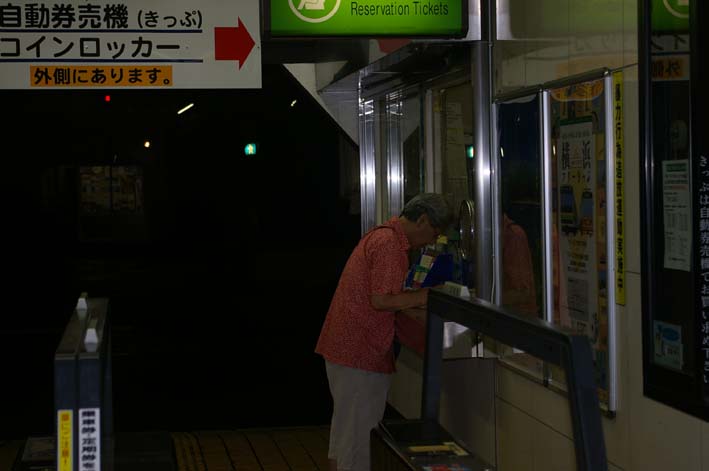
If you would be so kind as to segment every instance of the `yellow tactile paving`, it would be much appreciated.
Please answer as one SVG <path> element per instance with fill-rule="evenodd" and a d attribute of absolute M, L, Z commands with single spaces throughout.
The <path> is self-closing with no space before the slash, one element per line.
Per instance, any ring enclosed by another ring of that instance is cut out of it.
<path fill-rule="evenodd" d="M 190 433 L 178 433 L 172 433 L 173 440 L 175 447 L 175 452 L 177 464 L 180 471 L 207 471 L 199 444 L 194 436 Z"/>
<path fill-rule="evenodd" d="M 262 471 L 262 468 L 250 444 L 243 433 L 235 432 L 227 432 L 222 434 L 228 454 L 235 468 L 235 471 Z"/>

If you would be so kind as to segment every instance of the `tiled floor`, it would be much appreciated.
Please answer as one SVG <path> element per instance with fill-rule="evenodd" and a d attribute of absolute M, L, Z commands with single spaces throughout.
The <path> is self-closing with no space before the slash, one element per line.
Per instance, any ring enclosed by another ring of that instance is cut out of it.
<path fill-rule="evenodd" d="M 10 441 L 0 441 L 0 470 L 4 471 L 13 469 L 13 464 L 14 464 L 18 454 L 21 449 L 23 444 L 22 441 L 16 440 Z"/>
<path fill-rule="evenodd" d="M 256 428 L 236 430 L 181 432 L 145 432 L 130 434 L 118 434 L 115 439 L 115 450 L 110 469 L 117 471 L 328 471 L 327 453 L 329 434 L 329 426 L 307 426 L 302 427 Z M 11 441 L 0 441 L 0 471 L 22 471 L 38 469 L 39 462 L 23 462 L 20 458 L 25 442 L 17 440 Z M 49 454 L 50 460 L 53 453 L 50 449 Z"/>
<path fill-rule="evenodd" d="M 297 428 L 251 429 L 231 431 L 211 431 L 187 433 L 180 432 L 172 434 L 178 471 L 323 471 L 328 470 L 327 451 L 329 429 L 325 427 L 299 427 Z"/>

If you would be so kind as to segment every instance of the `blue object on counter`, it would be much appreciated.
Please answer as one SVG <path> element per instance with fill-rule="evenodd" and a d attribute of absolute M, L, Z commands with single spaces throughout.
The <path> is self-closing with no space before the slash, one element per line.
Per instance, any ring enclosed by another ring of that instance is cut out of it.
<path fill-rule="evenodd" d="M 445 253 L 437 255 L 422 284 L 421 287 L 428 287 L 440 285 L 447 281 L 453 281 L 454 265 L 453 255 L 449 253 Z M 416 266 L 409 271 L 409 272 L 404 286 L 409 287 L 413 286 L 413 279 L 416 272 Z"/>
<path fill-rule="evenodd" d="M 447 281 L 451 281 L 453 277 L 454 265 L 452 253 L 445 253 L 437 256 L 431 268 L 425 278 L 422 284 L 422 287 L 428 287 L 440 285 Z"/>

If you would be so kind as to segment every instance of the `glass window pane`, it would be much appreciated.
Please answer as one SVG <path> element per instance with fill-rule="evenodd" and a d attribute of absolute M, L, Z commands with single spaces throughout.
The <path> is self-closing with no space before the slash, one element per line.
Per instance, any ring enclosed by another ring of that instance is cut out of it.
<path fill-rule="evenodd" d="M 516 100 L 497 104 L 498 162 L 500 175 L 501 221 L 500 233 L 501 273 L 500 297 L 502 306 L 513 312 L 534 317 L 543 317 L 542 306 L 543 281 L 542 277 L 543 265 L 541 174 L 542 162 L 540 139 L 539 97 L 535 95 Z M 543 363 L 525 352 L 500 343 L 492 344 L 486 341 L 506 365 L 541 381 L 543 377 Z"/>
<path fill-rule="evenodd" d="M 431 106 L 432 142 L 430 147 L 433 151 L 428 169 L 434 173 L 427 177 L 434 183 L 433 191 L 445 195 L 454 212 L 456 221 L 462 202 L 472 199 L 472 147 L 474 130 L 473 125 L 473 99 L 472 86 L 469 80 L 458 81 L 433 88 L 431 92 L 432 100 Z M 461 255 L 461 242 L 458 228 L 455 223 L 446 234 L 447 243 L 443 248 L 452 265 L 452 281 L 468 288 L 471 295 L 475 297 L 474 262 L 466 255 L 465 260 Z M 476 333 L 458 324 L 447 322 L 444 328 L 444 354 L 446 358 L 478 356 L 482 354 L 482 347 L 478 341 Z"/>
<path fill-rule="evenodd" d="M 473 145 L 474 133 L 473 110 L 473 92 L 471 83 L 467 81 L 461 83 L 433 89 L 433 117 L 435 142 L 434 149 L 435 154 L 434 165 L 436 191 L 445 195 L 457 216 L 462 203 L 473 198 L 473 180 L 472 176 L 474 152 Z M 456 226 L 448 233 L 450 250 L 455 259 L 455 271 L 453 281 L 468 287 L 474 295 L 475 291 L 474 261 L 462 259 L 460 252 L 460 236 Z"/>
<path fill-rule="evenodd" d="M 515 312 L 536 317 L 542 317 L 543 267 L 541 171 L 539 97 L 534 96 L 525 99 L 498 105 L 499 163 L 501 182 L 500 194 L 502 215 L 501 222 L 501 233 L 502 275 L 501 298 L 502 306 Z"/>
<path fill-rule="evenodd" d="M 691 224 L 691 174 L 689 131 L 690 125 L 689 34 L 653 35 L 652 48 L 652 70 L 651 89 L 653 130 L 652 147 L 657 169 L 654 187 L 659 196 L 655 200 L 654 216 L 656 221 L 654 262 L 656 285 L 663 288 L 653 293 L 655 307 L 652 322 L 653 341 L 650 345 L 653 351 L 651 361 L 662 368 L 691 375 L 695 369 L 693 329 L 694 298 L 691 268 L 692 229 Z"/>
<path fill-rule="evenodd" d="M 405 203 L 412 198 L 423 191 L 423 158 L 421 132 L 421 112 L 420 97 L 416 89 L 407 91 L 397 91 L 386 96 L 385 103 L 385 118 L 382 129 L 384 137 L 381 142 L 385 147 L 386 162 L 382 162 L 380 169 L 383 184 L 382 191 L 386 193 L 386 211 L 384 219 L 399 215 Z"/>

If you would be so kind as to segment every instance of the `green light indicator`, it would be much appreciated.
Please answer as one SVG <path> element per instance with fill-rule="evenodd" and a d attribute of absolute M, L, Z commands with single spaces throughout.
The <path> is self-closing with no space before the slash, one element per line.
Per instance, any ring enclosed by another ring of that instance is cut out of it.
<path fill-rule="evenodd" d="M 474 158 L 474 146 L 472 145 L 466 145 L 465 150 L 466 156 L 471 159 Z"/>
<path fill-rule="evenodd" d="M 256 145 L 255 143 L 248 143 L 244 148 L 244 154 L 248 156 L 251 155 L 255 155 L 257 150 Z"/>

